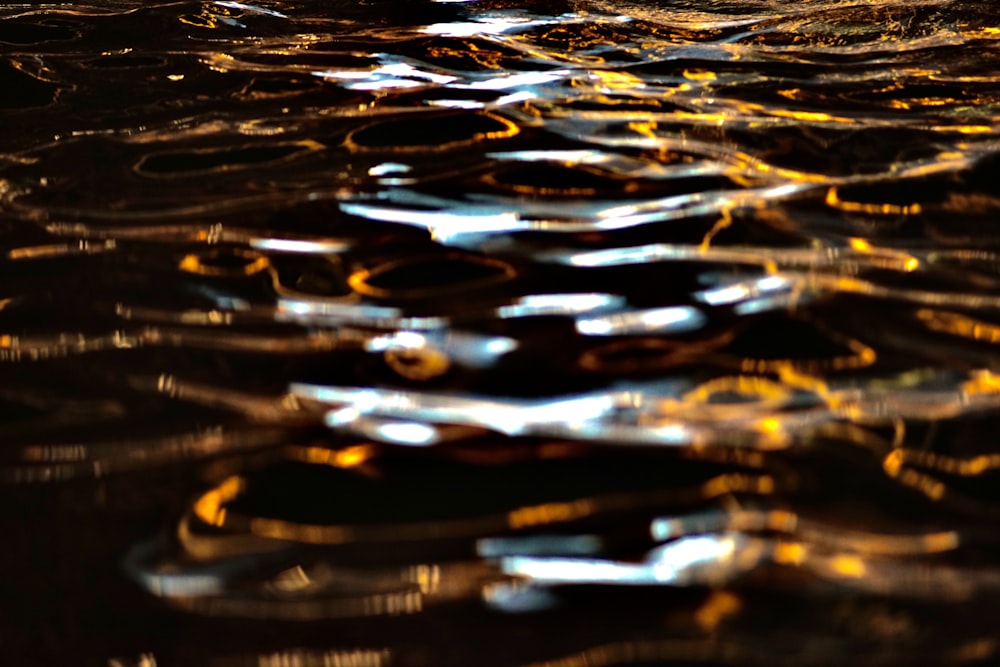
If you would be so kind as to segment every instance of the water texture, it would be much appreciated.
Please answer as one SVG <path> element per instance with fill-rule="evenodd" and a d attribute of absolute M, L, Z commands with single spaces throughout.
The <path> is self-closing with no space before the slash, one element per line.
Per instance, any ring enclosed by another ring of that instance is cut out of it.
<path fill-rule="evenodd" d="M 711 665 L 990 665 L 1000 652 L 994 610 L 1000 598 L 1000 445 L 1000 5 L 952 0 L 386 1 L 382 2 L 107 2 L 0 5 L 0 529 L 0 650 L 9 665 L 344 667 Z"/>

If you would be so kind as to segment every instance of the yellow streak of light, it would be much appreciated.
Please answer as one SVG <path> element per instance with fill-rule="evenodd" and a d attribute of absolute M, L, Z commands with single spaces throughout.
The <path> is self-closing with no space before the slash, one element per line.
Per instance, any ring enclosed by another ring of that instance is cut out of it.
<path fill-rule="evenodd" d="M 922 321 L 931 330 L 989 343 L 1000 343 L 1000 326 L 995 325 L 956 313 L 929 309 L 919 309 L 916 313 L 916 317 Z M 991 386 L 991 382 L 1000 382 L 1000 378 L 987 374 L 970 381 L 968 389 L 974 389 L 978 386 L 983 388 Z"/>
<path fill-rule="evenodd" d="M 245 488 L 245 481 L 237 476 L 232 476 L 223 481 L 220 485 L 201 496 L 195 503 L 193 509 L 195 516 L 205 524 L 221 527 L 225 525 L 226 517 L 226 510 L 222 505 L 235 499 Z"/>
<path fill-rule="evenodd" d="M 508 525 L 513 529 L 518 529 L 553 523 L 573 520 L 593 513 L 595 507 L 593 503 L 584 499 L 571 502 L 556 502 L 519 508 L 508 513 L 507 518 Z"/>
<path fill-rule="evenodd" d="M 922 493 L 932 500 L 939 500 L 945 496 L 945 485 L 930 476 L 905 467 L 906 450 L 896 449 L 889 453 L 883 461 L 883 468 L 889 477 L 897 480 L 901 483 Z"/>
<path fill-rule="evenodd" d="M 875 215 L 915 215 L 920 213 L 922 209 L 919 203 L 914 203 L 902 206 L 894 204 L 882 203 L 868 203 L 847 201 L 840 199 L 837 187 L 830 187 L 827 192 L 825 203 L 829 206 L 848 212 L 864 213 Z M 852 239 L 852 242 L 856 240 L 861 242 L 861 239 Z M 870 246 L 864 251 L 870 251 Z"/>
<path fill-rule="evenodd" d="M 187 254 L 178 265 L 179 270 L 200 275 L 213 276 L 226 276 L 238 273 L 248 276 L 261 272 L 270 267 L 270 262 L 266 256 L 244 251 L 236 251 L 237 256 L 247 259 L 248 263 L 239 268 L 231 267 L 218 267 L 207 264 L 196 254 Z"/>
<path fill-rule="evenodd" d="M 790 392 L 785 386 L 762 377 L 741 375 L 739 376 L 728 376 L 714 379 L 700 385 L 683 396 L 682 401 L 701 404 L 709 403 L 713 396 L 723 393 L 734 393 L 749 396 L 753 396 L 763 399 L 780 400 L 788 397 Z"/>
<path fill-rule="evenodd" d="M 338 450 L 332 450 L 319 447 L 302 447 L 294 446 L 285 448 L 290 457 L 305 463 L 324 465 L 345 469 L 354 468 L 368 461 L 377 453 L 377 449 L 371 444 L 361 444 Z"/>
<path fill-rule="evenodd" d="M 705 498 L 715 498 L 735 492 L 747 492 L 765 495 L 773 493 L 775 488 L 775 483 L 773 478 L 769 476 L 753 476 L 738 474 L 725 474 L 714 478 L 702 485 L 702 493 Z"/>
<path fill-rule="evenodd" d="M 714 72 L 706 70 L 691 70 L 685 69 L 683 72 L 683 76 L 688 79 L 694 81 L 712 81 L 718 79 Z"/>
<path fill-rule="evenodd" d="M 726 206 L 722 209 L 720 218 L 704 236 L 699 247 L 701 252 L 706 252 L 709 248 L 716 235 L 725 229 L 730 227 L 732 223 L 731 206 Z"/>
<path fill-rule="evenodd" d="M 600 89 L 608 91 L 620 90 L 629 91 L 633 91 L 644 86 L 642 79 L 626 72 L 615 71 L 611 70 L 600 70 L 593 72 L 599 82 Z"/>
<path fill-rule="evenodd" d="M 711 631 L 717 628 L 721 622 L 739 612 L 742 606 L 741 600 L 735 594 L 722 590 L 713 592 L 705 602 L 695 613 L 695 622 L 706 631 Z"/>
<path fill-rule="evenodd" d="M 830 565 L 834 572 L 845 577 L 856 578 L 864 577 L 866 573 L 866 567 L 864 562 L 860 557 L 847 555 L 834 556 L 830 561 Z"/>
<path fill-rule="evenodd" d="M 788 565 L 800 565 L 805 561 L 806 555 L 806 547 L 800 543 L 792 542 L 782 542 L 775 547 L 774 558 L 777 563 Z"/>

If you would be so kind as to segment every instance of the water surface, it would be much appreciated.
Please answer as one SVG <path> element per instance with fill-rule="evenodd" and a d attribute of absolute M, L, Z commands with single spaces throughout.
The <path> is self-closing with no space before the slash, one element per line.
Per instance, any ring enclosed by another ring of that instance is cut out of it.
<path fill-rule="evenodd" d="M 279 666 L 932 665 L 990 663 L 998 649 L 992 612 L 1000 594 L 996 431 L 1000 423 L 1000 189 L 1000 8 L 962 1 L 608 1 L 108 2 L 0 6 L 0 432 L 1 527 L 0 646 L 9 664 Z"/>

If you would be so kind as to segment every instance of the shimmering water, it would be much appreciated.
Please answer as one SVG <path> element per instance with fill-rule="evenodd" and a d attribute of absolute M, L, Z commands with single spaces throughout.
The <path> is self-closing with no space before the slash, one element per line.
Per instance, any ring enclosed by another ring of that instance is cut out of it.
<path fill-rule="evenodd" d="M 1000 372 L 1000 5 L 950 0 L 381 1 L 377 2 L 106 2 L 0 5 L 0 494 L 0 663 L 14 665 L 350 667 L 700 665 L 988 665 L 997 656 Z"/>

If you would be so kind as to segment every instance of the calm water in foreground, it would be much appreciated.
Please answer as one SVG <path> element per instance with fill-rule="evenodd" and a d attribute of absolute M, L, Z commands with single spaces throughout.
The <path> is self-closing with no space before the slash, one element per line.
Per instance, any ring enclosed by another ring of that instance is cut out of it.
<path fill-rule="evenodd" d="M 1000 111 L 1000 5 L 956 0 L 669 0 L 144 2 L 111 0 L 92 3 L 0 4 L 0 663 L 142 667 L 499 667 L 991 665 L 1000 653 L 996 608 L 1000 598 Z"/>

